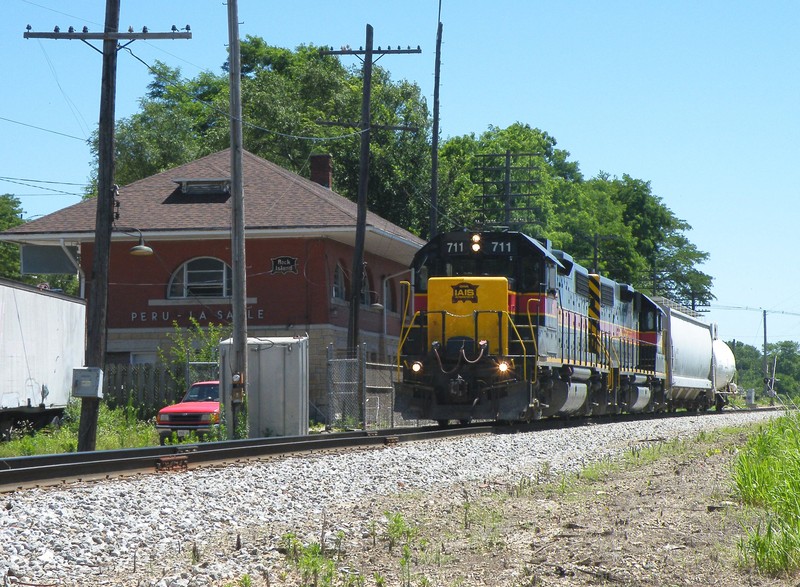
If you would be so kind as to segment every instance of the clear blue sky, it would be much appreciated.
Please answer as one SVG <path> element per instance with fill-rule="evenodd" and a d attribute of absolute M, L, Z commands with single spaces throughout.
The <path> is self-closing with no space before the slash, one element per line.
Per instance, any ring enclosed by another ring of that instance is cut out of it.
<path fill-rule="evenodd" d="M 549 132 L 589 178 L 601 171 L 650 181 L 653 190 L 675 214 L 693 226 L 688 238 L 711 256 L 703 270 L 714 277 L 715 308 L 707 317 L 720 324 L 720 336 L 760 347 L 763 336 L 762 309 L 768 310 L 768 341 L 800 340 L 800 305 L 800 270 L 797 266 L 800 132 L 800 2 L 792 0 L 757 2 L 733 0 L 618 1 L 442 0 L 443 44 L 440 127 L 444 138 L 522 122 Z M 80 41 L 26 40 L 22 36 L 28 23 L 34 31 L 52 31 L 55 25 L 102 31 L 105 0 L 3 0 L 3 18 L 0 22 L 0 52 L 4 57 L 4 90 L 0 95 L 0 177 L 60 183 L 0 181 L 0 193 L 18 194 L 28 219 L 76 203 L 90 173 L 90 153 L 84 142 L 98 122 L 102 55 Z M 417 81 L 431 105 L 438 0 L 307 0 L 303 2 L 239 0 L 240 33 L 262 36 L 269 44 L 293 48 L 302 43 L 362 46 L 367 22 L 374 27 L 375 45 L 421 45 L 423 54 L 386 56 L 379 62 L 396 77 Z M 160 59 L 192 78 L 203 69 L 218 73 L 226 58 L 227 9 L 222 0 L 122 0 L 121 29 L 160 31 L 191 24 L 193 40 L 134 42 L 129 48 L 148 64 Z M 118 68 L 117 118 L 134 114 L 150 80 L 146 67 L 122 50 Z"/>

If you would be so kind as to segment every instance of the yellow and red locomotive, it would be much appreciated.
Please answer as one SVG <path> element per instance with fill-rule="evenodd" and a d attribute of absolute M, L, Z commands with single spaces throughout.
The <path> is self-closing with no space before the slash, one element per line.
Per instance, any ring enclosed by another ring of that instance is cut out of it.
<path fill-rule="evenodd" d="M 413 261 L 411 288 L 397 358 L 403 376 L 396 386 L 396 409 L 407 419 L 428 419 L 440 422 L 482 420 L 521 421 L 556 415 L 597 415 L 609 413 L 659 411 L 680 408 L 705 409 L 714 404 L 721 408 L 730 392 L 735 369 L 731 350 L 716 337 L 716 328 L 670 306 L 665 300 L 649 297 L 626 285 L 589 272 L 569 255 L 518 231 L 443 232 L 420 249 Z"/>

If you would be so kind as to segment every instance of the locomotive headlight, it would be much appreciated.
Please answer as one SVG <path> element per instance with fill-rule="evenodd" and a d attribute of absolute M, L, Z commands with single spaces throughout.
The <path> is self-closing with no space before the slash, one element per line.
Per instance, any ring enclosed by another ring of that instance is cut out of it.
<path fill-rule="evenodd" d="M 471 239 L 472 243 L 471 247 L 473 252 L 479 252 L 481 249 L 481 235 L 479 234 L 474 234 Z"/>
<path fill-rule="evenodd" d="M 411 365 L 411 370 L 415 373 L 419 373 L 422 371 L 423 367 L 422 363 L 420 361 L 416 361 Z"/>
<path fill-rule="evenodd" d="M 497 366 L 498 370 L 500 373 L 504 373 L 508 372 L 510 368 L 509 364 L 505 361 L 500 361 Z"/>

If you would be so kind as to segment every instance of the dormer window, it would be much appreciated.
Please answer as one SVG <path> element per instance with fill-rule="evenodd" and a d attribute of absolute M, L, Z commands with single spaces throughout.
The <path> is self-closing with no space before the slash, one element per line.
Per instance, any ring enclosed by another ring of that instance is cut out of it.
<path fill-rule="evenodd" d="M 229 194 L 231 187 L 231 178 L 180 178 L 173 181 L 181 186 L 181 193 L 188 195 L 210 195 Z"/>

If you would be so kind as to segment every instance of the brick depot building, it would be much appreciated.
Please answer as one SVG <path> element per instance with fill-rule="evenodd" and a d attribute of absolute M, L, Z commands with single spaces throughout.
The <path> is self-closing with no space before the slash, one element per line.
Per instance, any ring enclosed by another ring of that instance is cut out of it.
<path fill-rule="evenodd" d="M 174 332 L 174 324 L 187 327 L 194 318 L 200 325 L 232 323 L 230 151 L 225 150 L 122 187 L 118 192 L 119 218 L 115 221 L 110 250 L 107 363 L 155 363 L 159 346 L 168 344 L 167 334 Z M 331 157 L 312 156 L 310 181 L 245 151 L 243 158 L 246 260 L 247 324 L 249 337 L 309 335 L 310 400 L 317 406 L 325 403 L 326 347 L 345 348 L 349 315 L 350 279 L 356 230 L 357 204 L 331 191 Z M 372 213 L 367 214 L 361 306 L 359 311 L 360 341 L 366 344 L 368 357 L 393 356 L 397 346 L 400 317 L 401 281 L 410 278 L 406 270 L 422 239 Z M 88 297 L 94 247 L 96 200 L 87 200 L 0 234 L 0 240 L 22 244 L 23 270 L 30 273 L 44 272 L 41 259 L 77 258 L 84 294 Z M 130 249 L 139 243 L 139 231 L 154 255 L 130 256 Z"/>

